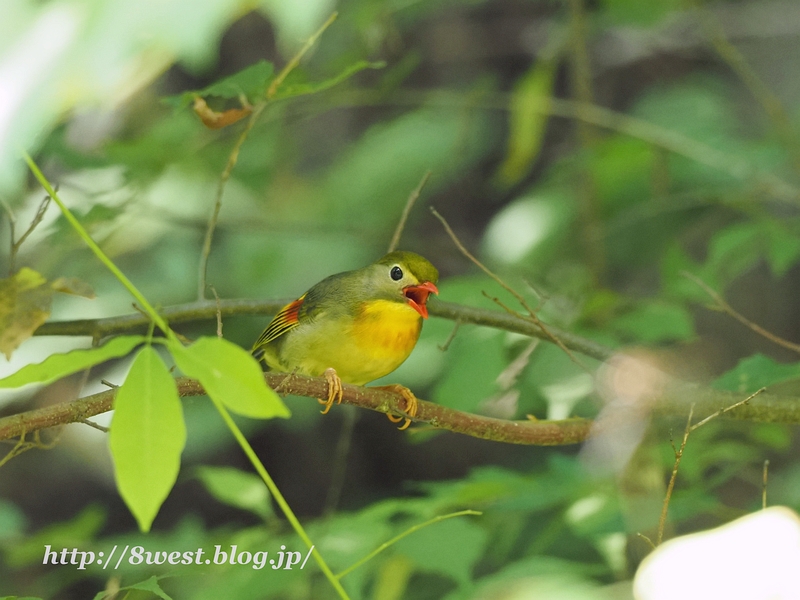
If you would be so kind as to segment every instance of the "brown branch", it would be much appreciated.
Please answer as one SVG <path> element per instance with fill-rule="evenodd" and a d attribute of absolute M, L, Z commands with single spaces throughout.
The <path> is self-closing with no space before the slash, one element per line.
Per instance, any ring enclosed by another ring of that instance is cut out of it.
<path fill-rule="evenodd" d="M 510 421 L 470 414 L 419 399 L 418 412 L 414 421 L 428 424 L 435 427 L 484 439 L 508 443 L 547 446 L 573 444 L 583 441 L 588 435 L 591 421 L 584 419 L 569 419 L 561 421 Z M 38 430 L 74 422 L 82 422 L 89 417 L 111 410 L 117 389 L 111 389 L 87 397 L 9 416 L 0 419 L 0 440 L 26 435 Z M 401 394 L 381 389 L 343 384 L 343 403 L 384 413 L 401 413 L 406 401 Z M 314 398 L 326 398 L 328 384 L 325 378 L 315 378 L 297 374 L 265 373 L 267 384 L 274 389 L 279 387 L 283 393 Z M 180 396 L 196 396 L 206 394 L 197 381 L 184 377 L 178 377 L 176 383 Z"/>
<path fill-rule="evenodd" d="M 485 273 L 507 291 L 512 294 L 528 313 L 530 319 L 550 341 L 554 343 L 566 353 L 572 361 L 585 370 L 587 370 L 585 366 L 577 359 L 563 342 L 553 334 L 549 327 L 544 325 L 522 295 L 517 292 L 478 260 L 461 242 L 442 215 L 437 212 L 433 207 L 430 207 L 431 212 L 441 223 L 449 236 L 461 253 L 477 266 Z M 526 317 L 519 317 L 523 319 Z"/>
<path fill-rule="evenodd" d="M 784 339 L 770 332 L 743 316 L 725 301 L 723 297 L 701 279 L 695 275 L 689 272 L 683 271 L 681 274 L 692 281 L 704 290 L 714 301 L 718 308 L 750 329 L 765 338 L 782 347 L 795 352 L 800 353 L 800 345 Z"/>
<path fill-rule="evenodd" d="M 222 317 L 249 315 L 260 315 L 271 316 L 293 299 L 289 298 L 277 300 L 257 300 L 241 299 L 221 300 L 218 307 L 216 302 L 206 300 L 164 308 L 159 312 L 172 326 L 182 323 L 194 323 L 215 319 L 219 310 Z M 551 338 L 531 320 L 498 311 L 471 307 L 442 301 L 437 298 L 431 298 L 428 305 L 430 315 L 467 324 L 481 325 L 518 333 L 552 342 Z M 86 319 L 45 323 L 35 331 L 33 335 L 56 335 L 89 336 L 99 338 L 115 334 L 145 332 L 150 323 L 150 319 L 139 313 L 99 319 Z M 572 350 L 599 360 L 605 360 L 611 357 L 615 351 L 593 341 L 549 325 L 547 329 Z"/>
<path fill-rule="evenodd" d="M 422 190 L 426 184 L 432 173 L 429 169 L 423 176 L 417 187 L 412 191 L 407 200 L 403 210 L 399 221 L 388 248 L 388 252 L 392 252 L 397 249 L 403 231 L 410 212 L 420 195 Z"/>

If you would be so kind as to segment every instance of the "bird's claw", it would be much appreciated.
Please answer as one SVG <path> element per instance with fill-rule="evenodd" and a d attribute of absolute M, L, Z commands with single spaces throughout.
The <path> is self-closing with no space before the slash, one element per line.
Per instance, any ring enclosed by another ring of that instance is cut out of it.
<path fill-rule="evenodd" d="M 343 392 L 342 382 L 334 368 L 329 368 L 324 371 L 324 376 L 328 384 L 328 395 L 326 400 L 318 399 L 318 402 L 325 405 L 325 407 L 321 412 L 322 415 L 327 414 L 335 401 L 339 404 L 342 402 Z"/>
<path fill-rule="evenodd" d="M 406 403 L 403 411 L 407 416 L 396 416 L 387 412 L 387 418 L 394 423 L 405 422 L 398 429 L 402 431 L 406 429 L 410 426 L 413 417 L 415 417 L 418 411 L 418 400 L 411 390 L 404 386 L 396 384 L 385 386 L 381 386 L 382 389 L 400 394 L 404 399 Z"/>

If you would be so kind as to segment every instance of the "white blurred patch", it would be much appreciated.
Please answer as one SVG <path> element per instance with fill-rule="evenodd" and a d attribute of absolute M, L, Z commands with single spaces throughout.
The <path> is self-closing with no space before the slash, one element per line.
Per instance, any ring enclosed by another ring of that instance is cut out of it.
<path fill-rule="evenodd" d="M 485 237 L 485 248 L 490 257 L 498 262 L 512 263 L 521 259 L 548 235 L 555 221 L 555 215 L 552 207 L 542 201 L 529 198 L 514 203 L 499 213 L 488 226 Z"/>
<path fill-rule="evenodd" d="M 620 353 L 608 360 L 599 370 L 597 376 L 598 391 L 606 404 L 594 422 L 591 435 L 580 452 L 588 470 L 601 476 L 608 473 L 619 474 L 624 470 L 640 442 L 649 422 L 652 402 L 666 383 L 666 376 L 652 357 L 643 353 L 637 355 Z"/>
<path fill-rule="evenodd" d="M 286 53 L 295 53 L 305 40 L 312 35 L 333 12 L 336 4 L 335 0 L 295 0 L 288 2 L 281 0 L 260 0 L 259 4 L 262 10 L 268 14 L 272 23 L 275 24 L 281 45 Z"/>
<path fill-rule="evenodd" d="M 593 516 L 603 510 L 608 502 L 608 498 L 600 494 L 595 494 L 590 496 L 580 499 L 571 505 L 567 510 L 565 514 L 565 520 L 572 525 L 577 525 Z"/>
<path fill-rule="evenodd" d="M 14 117 L 23 106 L 30 95 L 45 79 L 75 38 L 82 18 L 72 5 L 57 4 L 44 11 L 16 44 L 7 50 L 5 58 L 0 65 L 0 150 L 7 146 L 9 133 L 14 123 Z"/>
<path fill-rule="evenodd" d="M 547 401 L 548 407 L 547 419 L 558 420 L 569 418 L 574 407 L 578 402 L 590 394 L 594 389 L 594 378 L 587 373 L 581 373 L 563 381 L 542 387 L 541 392 Z"/>
<path fill-rule="evenodd" d="M 603 556 L 608 564 L 614 572 L 621 575 L 625 573 L 627 565 L 627 558 L 626 554 L 627 544 L 627 536 L 622 532 L 615 532 L 600 537 L 596 540 L 595 545 L 598 550 Z"/>
<path fill-rule="evenodd" d="M 797 600 L 800 595 L 800 520 L 795 512 L 784 507 L 773 507 L 745 516 L 718 528 L 680 537 L 664 543 L 642 562 L 634 579 L 634 595 L 637 600 L 708 600 L 713 599 L 736 600 Z"/>

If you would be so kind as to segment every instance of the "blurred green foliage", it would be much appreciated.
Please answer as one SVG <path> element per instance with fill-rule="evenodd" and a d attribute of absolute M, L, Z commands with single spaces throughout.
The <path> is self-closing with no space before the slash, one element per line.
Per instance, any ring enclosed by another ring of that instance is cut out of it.
<path fill-rule="evenodd" d="M 220 297 L 295 297 L 328 274 L 361 266 L 384 254 L 405 201 L 428 169 L 433 173 L 403 233 L 401 246 L 427 255 L 442 270 L 441 300 L 486 308 L 521 310 L 514 298 L 460 255 L 425 207 L 434 203 L 470 250 L 527 298 L 543 320 L 614 348 L 632 347 L 675 375 L 746 395 L 763 386 L 797 399 L 798 360 L 723 314 L 706 310 L 714 301 L 687 273 L 699 278 L 744 314 L 785 338 L 797 339 L 800 245 L 799 92 L 787 76 L 798 68 L 797 36 L 769 30 L 730 39 L 783 103 L 784 121 L 770 115 L 731 59 L 718 55 L 696 22 L 698 9 L 742 17 L 751 9 L 779 18 L 779 4 L 726 3 L 684 11 L 684 3 L 611 0 L 585 5 L 595 102 L 615 111 L 601 118 L 574 103 L 576 45 L 567 3 L 455 0 L 435 2 L 313 1 L 301 3 L 185 2 L 39 2 L 13 0 L 0 7 L 0 69 L 22 65 L 37 77 L 17 82 L 24 103 L 0 117 L 0 198 L 15 214 L 17 240 L 35 214 L 43 193 L 27 182 L 12 142 L 27 145 L 91 235 L 152 302 L 163 306 L 195 300 L 200 249 L 219 180 L 245 122 L 211 132 L 188 107 L 198 89 L 219 110 L 262 98 L 273 76 L 334 8 L 341 14 L 253 126 L 226 187 L 207 277 Z M 587 448 L 518 448 L 412 428 L 411 443 L 385 423 L 358 416 L 339 509 L 325 512 L 325 497 L 335 476 L 339 410 L 322 419 L 313 400 L 287 398 L 293 419 L 277 424 L 238 420 L 335 572 L 341 572 L 388 540 L 435 516 L 469 508 L 484 514 L 437 522 L 404 538 L 341 579 L 351 598 L 389 600 L 631 597 L 627 582 L 648 549 L 637 533 L 654 537 L 662 500 L 685 419 L 633 417 L 643 432 L 619 472 L 598 472 Z M 145 537 L 113 491 L 106 437 L 74 436 L 48 452 L 30 451 L 0 467 L 0 593 L 50 598 L 89 597 L 121 583 L 127 598 L 315 599 L 336 597 L 311 560 L 303 571 L 232 565 L 130 565 L 112 571 L 41 565 L 44 545 L 98 552 L 140 544 L 150 551 L 204 550 L 305 551 L 245 465 L 215 412 L 201 398 L 184 401 L 188 438 L 178 483 Z M 583 368 L 550 343 L 469 324 L 430 319 L 410 360 L 381 383 L 402 383 L 444 406 L 506 418 L 595 416 L 615 399 L 600 385 L 609 367 L 582 356 Z M 800 510 L 800 474 L 795 427 L 771 423 L 742 423 L 718 419 L 691 433 L 670 504 L 667 537 L 716 524 L 760 507 L 763 461 L 770 459 L 769 498 Z M 97 300 L 53 297 L 53 319 L 93 318 L 129 313 L 130 301 L 52 208 L 16 254 L 17 267 L 31 267 L 45 278 L 76 277 L 92 284 Z M 37 27 L 51 12 L 62 19 L 63 48 L 41 43 L 43 66 L 25 62 L 26 40 L 43 40 Z M 225 338 L 248 349 L 268 317 L 226 318 Z M 28 362 L 40 362 L 50 350 L 35 338 L 16 351 Z M 179 328 L 189 338 L 215 333 L 215 322 Z M 7 222 L 1 223 L 0 265 L 10 258 Z M 90 378 L 122 377 L 113 365 L 100 365 Z"/>

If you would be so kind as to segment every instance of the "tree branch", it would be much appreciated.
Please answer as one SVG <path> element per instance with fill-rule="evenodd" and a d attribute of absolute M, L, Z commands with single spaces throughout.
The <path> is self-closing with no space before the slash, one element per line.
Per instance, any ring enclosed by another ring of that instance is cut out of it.
<path fill-rule="evenodd" d="M 418 412 L 414 420 L 439 428 L 480 438 L 508 443 L 536 445 L 561 445 L 579 443 L 588 436 L 591 421 L 584 419 L 569 419 L 561 421 L 509 421 L 465 413 L 419 399 Z M 81 421 L 89 417 L 111 410 L 118 389 L 111 389 L 87 397 L 5 417 L 0 419 L 0 440 L 21 436 L 46 428 Z M 402 395 L 384 389 L 372 388 L 343 384 L 343 403 L 384 413 L 395 412 L 400 413 L 405 401 Z M 265 379 L 273 389 L 279 388 L 282 393 L 315 398 L 326 398 L 328 387 L 327 379 L 304 376 L 297 374 L 265 373 Z M 180 397 L 204 395 L 205 391 L 197 381 L 180 376 L 176 381 Z"/>
<path fill-rule="evenodd" d="M 161 310 L 161 315 L 171 324 L 196 322 L 216 319 L 218 309 L 222 317 L 242 315 L 273 315 L 292 299 L 266 300 L 235 299 L 216 301 L 207 300 L 168 307 Z M 481 325 L 518 333 L 552 342 L 552 338 L 530 320 L 499 311 L 470 307 L 431 298 L 428 305 L 430 315 L 467 324 Z M 103 337 L 116 334 L 139 332 L 146 332 L 150 320 L 144 315 L 138 313 L 114 317 L 52 322 L 46 323 L 37 329 L 34 335 L 61 335 Z M 616 351 L 593 341 L 559 329 L 548 324 L 546 329 L 569 349 L 601 361 L 610 358 Z"/>
<path fill-rule="evenodd" d="M 548 445 L 580 443 L 590 434 L 591 421 L 581 419 L 523 422 L 495 419 L 461 412 L 421 400 L 416 420 L 440 428 L 481 438 L 510 443 Z M 664 415 L 685 415 L 693 403 L 696 417 L 702 418 L 742 400 L 741 395 L 679 380 L 663 374 L 663 384 L 639 399 L 643 404 Z M 78 421 L 111 409 L 115 390 L 109 390 L 92 396 L 0 419 L 0 440 L 41 429 Z M 500 311 L 477 308 L 432 299 L 429 304 L 430 315 L 459 322 L 486 326 L 519 333 L 552 342 L 551 337 L 529 320 Z M 273 314 L 288 301 L 224 300 L 197 302 L 165 308 L 161 314 L 173 324 L 212 320 L 219 314 L 223 316 Z M 83 335 L 97 337 L 148 329 L 149 320 L 139 313 L 110 318 L 45 323 L 36 331 L 36 335 Z M 729 417 L 752 421 L 800 424 L 800 398 L 763 394 L 727 413 Z M 398 411 L 404 404 L 396 394 L 383 390 L 345 385 L 344 403 L 382 412 Z M 270 385 L 285 393 L 318 398 L 328 396 L 325 379 L 295 375 L 287 379 L 285 374 L 267 373 L 265 377 Z M 570 349 L 601 361 L 611 358 L 618 351 L 548 325 L 549 330 Z M 198 383 L 179 377 L 178 383 L 181 395 L 199 395 L 204 393 Z"/>
<path fill-rule="evenodd" d="M 479 438 L 507 443 L 546 446 L 575 444 L 586 440 L 594 423 L 590 420 L 577 418 L 554 421 L 511 421 L 470 414 L 419 399 L 418 413 L 413 420 L 434 427 Z M 733 418 L 754 421 L 800 424 L 800 399 L 762 393 L 742 405 L 741 394 L 716 390 L 671 379 L 665 386 L 642 400 L 660 413 L 670 415 L 684 415 L 689 405 L 694 405 L 694 414 L 699 416 L 718 415 L 723 412 Z M 89 417 L 111 410 L 117 387 L 83 398 L 0 418 L 0 440 L 21 436 L 46 428 L 81 421 Z M 343 384 L 343 403 L 384 413 L 401 413 L 406 400 L 399 394 L 388 390 Z M 264 373 L 268 385 L 282 393 L 315 398 L 327 398 L 328 383 L 325 379 L 285 373 Z M 204 395 L 204 390 L 198 382 L 185 377 L 178 377 L 176 382 L 180 396 Z M 728 407 L 725 412 L 718 409 Z"/>

